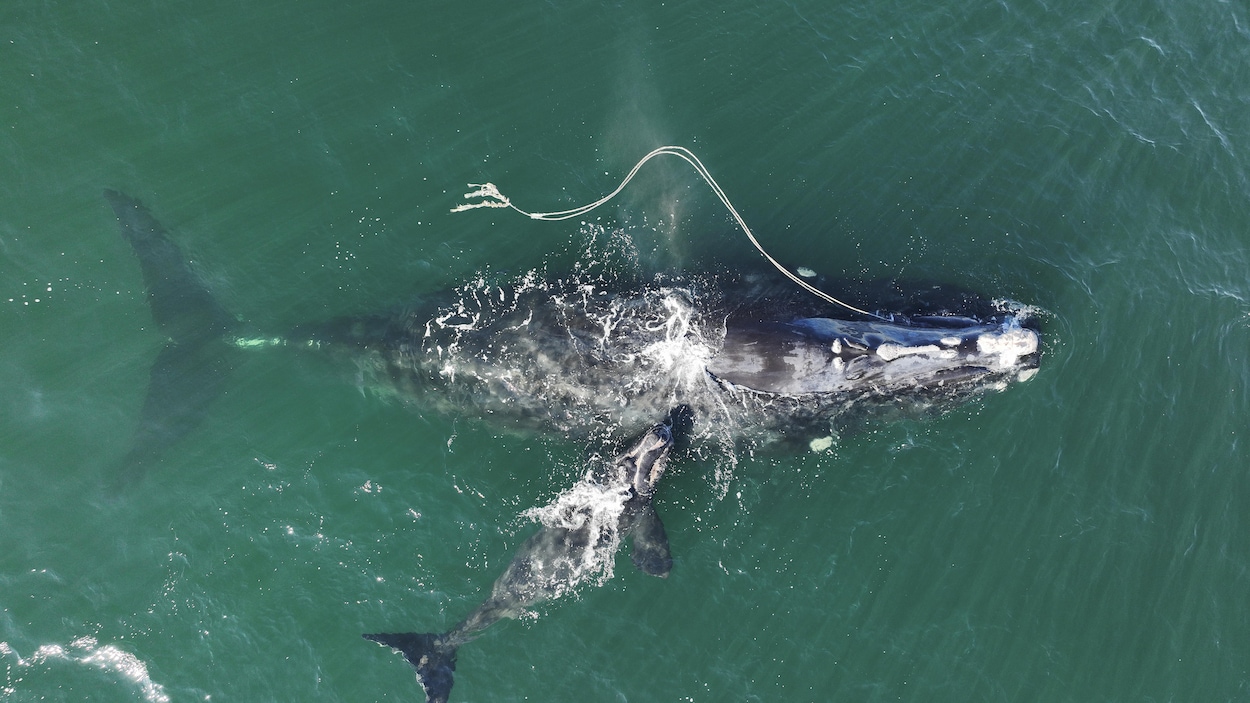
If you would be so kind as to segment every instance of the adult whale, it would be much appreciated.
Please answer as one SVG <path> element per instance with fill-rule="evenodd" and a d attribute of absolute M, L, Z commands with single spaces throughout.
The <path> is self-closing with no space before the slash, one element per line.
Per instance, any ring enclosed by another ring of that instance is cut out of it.
<path fill-rule="evenodd" d="M 286 337 L 295 346 L 334 353 L 352 361 L 367 385 L 424 407 L 488 418 L 499 424 L 538 427 L 574 436 L 596 430 L 632 433 L 677 403 L 687 403 L 701 419 L 696 436 L 725 444 L 742 439 L 755 445 L 820 443 L 846 422 L 883 413 L 942 410 L 1033 376 L 1039 364 L 1040 335 L 1021 308 L 927 285 L 913 290 L 874 291 L 892 312 L 873 319 L 838 319 L 823 303 L 775 278 L 728 275 L 661 276 L 641 281 L 583 277 L 547 277 L 531 272 L 506 280 L 475 279 L 454 290 L 381 315 L 353 316 L 298 328 Z"/>
<path fill-rule="evenodd" d="M 557 514 L 555 524 L 545 526 L 520 545 L 513 559 L 494 583 L 490 596 L 451 630 L 443 634 L 414 632 L 365 634 L 364 638 L 395 649 L 413 666 L 430 703 L 446 703 L 452 686 L 457 650 L 500 619 L 519 617 L 535 604 L 567 594 L 596 573 L 599 565 L 612 558 L 615 548 L 626 535 L 633 540 L 633 563 L 645 573 L 666 578 L 673 564 L 664 528 L 651 503 L 657 484 L 664 473 L 675 440 L 689 429 L 693 420 L 688 406 L 678 406 L 607 465 L 600 468 L 551 506 Z"/>
<path fill-rule="evenodd" d="M 548 277 L 532 271 L 509 280 L 478 278 L 455 289 L 380 314 L 346 317 L 296 328 L 279 337 L 240 336 L 238 323 L 215 301 L 162 226 L 138 200 L 115 191 L 104 192 L 141 265 L 155 321 L 171 340 L 154 364 L 139 427 L 127 460 L 129 473 L 137 475 L 196 425 L 223 387 L 236 348 L 272 343 L 336 353 L 353 361 L 366 385 L 429 408 L 491 419 L 503 425 L 540 427 L 575 436 L 603 430 L 623 435 L 643 427 L 678 403 L 688 404 L 701 419 L 697 435 L 722 441 L 744 439 L 758 444 L 821 441 L 849 417 L 893 411 L 913 412 L 944 408 L 1035 374 L 1039 358 L 1039 334 L 1022 308 L 936 287 L 863 289 L 855 293 L 889 311 L 860 319 L 840 319 L 824 303 L 772 278 L 730 275 L 663 276 L 629 282 L 605 276 Z"/>

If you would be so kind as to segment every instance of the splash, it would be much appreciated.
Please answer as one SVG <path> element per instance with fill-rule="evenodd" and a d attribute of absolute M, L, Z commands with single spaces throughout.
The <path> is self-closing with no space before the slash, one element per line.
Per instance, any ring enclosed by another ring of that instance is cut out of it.
<path fill-rule="evenodd" d="M 1001 313 L 1015 317 L 1019 323 L 1025 323 L 1031 320 L 1053 317 L 1051 312 L 1039 306 L 1029 305 L 1016 301 L 1004 298 L 996 298 L 990 302 L 994 309 Z"/>
<path fill-rule="evenodd" d="M 14 659 L 18 670 L 43 668 L 50 662 L 61 661 L 84 665 L 105 671 L 133 685 L 149 703 L 169 703 L 170 699 L 162 686 L 151 679 L 146 664 L 135 655 L 111 644 L 99 645 L 95 637 L 85 636 L 74 640 L 67 646 L 56 644 L 41 645 L 29 658 L 22 658 L 7 642 L 0 642 L 0 659 Z M 13 684 L 22 681 L 20 674 L 15 681 L 12 677 L 13 666 L 9 665 L 10 679 L 0 691 L 5 697 L 15 694 L 17 690 Z"/>
<path fill-rule="evenodd" d="M 661 371 L 676 374 L 688 387 L 692 373 L 702 376 L 706 361 L 712 357 L 712 350 L 704 341 L 694 325 L 694 308 L 686 297 L 671 289 L 661 290 L 662 319 L 651 331 L 662 331 L 664 338 L 643 348 L 642 354 L 656 363 Z"/>
<path fill-rule="evenodd" d="M 543 528 L 585 533 L 588 537 L 580 550 L 570 550 L 567 565 L 571 577 L 557 584 L 553 597 L 558 598 L 574 592 L 583 584 L 604 585 L 613 577 L 615 556 L 621 542 L 620 519 L 630 497 L 628 484 L 605 485 L 588 473 L 583 479 L 561 493 L 547 505 L 528 509 L 521 513 L 522 518 L 541 524 Z"/>

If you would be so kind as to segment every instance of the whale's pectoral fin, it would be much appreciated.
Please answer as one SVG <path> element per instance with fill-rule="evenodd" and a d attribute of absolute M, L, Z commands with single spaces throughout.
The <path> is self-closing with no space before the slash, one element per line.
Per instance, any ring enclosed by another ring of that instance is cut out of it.
<path fill-rule="evenodd" d="M 456 647 L 446 643 L 445 638 L 435 634 L 409 632 L 399 633 L 363 634 L 364 638 L 389 647 L 403 655 L 416 671 L 418 679 L 425 691 L 428 703 L 446 703 L 452 686 L 455 667 Z"/>
<path fill-rule="evenodd" d="M 665 529 L 653 506 L 649 502 L 640 513 L 632 531 L 633 546 L 632 561 L 642 572 L 665 579 L 670 573 L 673 562 Z"/>
<path fill-rule="evenodd" d="M 223 393 L 229 368 L 229 346 L 223 339 L 236 323 L 215 300 L 177 245 L 169 239 L 163 227 L 139 201 L 119 192 L 108 190 L 103 193 L 118 221 L 122 235 L 132 247 L 141 268 L 153 319 L 170 341 L 157 357 L 151 370 L 148 391 L 131 447 L 115 480 L 117 488 L 137 481 L 171 446 L 199 425 L 212 401 Z"/>

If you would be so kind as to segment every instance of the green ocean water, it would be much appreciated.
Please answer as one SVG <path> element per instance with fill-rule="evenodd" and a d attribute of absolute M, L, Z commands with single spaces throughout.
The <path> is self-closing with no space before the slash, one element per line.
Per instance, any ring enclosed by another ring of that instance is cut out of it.
<path fill-rule="evenodd" d="M 365 631 L 449 628 L 478 603 L 534 525 L 519 514 L 552 498 L 584 472 L 586 447 L 561 436 L 509 434 L 487 419 L 407 408 L 361 391 L 349 368 L 286 349 L 262 349 L 245 357 L 204 423 L 139 484 L 112 495 L 101 480 L 129 448 L 152 362 L 165 343 L 147 307 L 141 274 L 100 191 L 113 187 L 141 198 L 172 232 L 225 308 L 263 330 L 378 309 L 479 276 L 564 268 L 629 247 L 641 271 L 693 271 L 761 266 L 720 205 L 683 163 L 654 161 L 620 199 L 581 222 L 541 223 L 499 209 L 450 214 L 470 182 L 492 181 L 526 210 L 572 208 L 610 191 L 641 156 L 664 143 L 693 148 L 776 258 L 835 278 L 943 281 L 1038 307 L 1043 313 L 1044 355 L 1036 378 L 943 415 L 878 425 L 817 454 L 678 457 L 657 498 L 677 562 L 666 581 L 641 575 L 622 557 L 612 581 L 539 609 L 539 618 L 501 624 L 461 650 L 452 701 L 1250 701 L 1250 402 L 1250 10 L 1238 2 L 734 3 L 103 2 L 9 1 L 0 6 L 0 701 L 412 701 L 421 692 L 403 659 L 359 637 Z"/>

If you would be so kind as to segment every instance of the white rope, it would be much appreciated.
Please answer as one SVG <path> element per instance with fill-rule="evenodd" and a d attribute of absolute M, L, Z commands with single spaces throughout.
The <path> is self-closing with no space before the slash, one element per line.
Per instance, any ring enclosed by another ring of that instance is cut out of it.
<path fill-rule="evenodd" d="M 480 197 L 481 201 L 464 203 L 452 209 L 452 213 L 479 208 L 510 208 L 532 219 L 548 221 L 559 221 L 581 216 L 608 202 L 623 190 L 646 162 L 659 155 L 670 155 L 678 157 L 690 164 L 705 181 L 725 206 L 751 242 L 763 257 L 787 277 L 802 288 L 826 301 L 858 313 L 879 319 L 886 319 L 881 316 L 843 302 L 814 287 L 789 270 L 767 253 L 706 168 L 690 150 L 679 146 L 663 146 L 652 151 L 639 161 L 615 190 L 595 202 L 568 210 L 548 213 L 531 213 L 518 208 L 491 183 L 468 185 L 478 190 L 465 194 L 466 200 Z"/>

